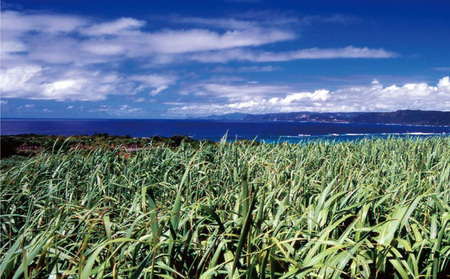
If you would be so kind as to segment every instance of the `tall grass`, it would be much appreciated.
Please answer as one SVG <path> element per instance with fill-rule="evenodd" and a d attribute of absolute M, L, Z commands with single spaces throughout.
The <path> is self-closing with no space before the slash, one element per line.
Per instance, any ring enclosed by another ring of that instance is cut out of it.
<path fill-rule="evenodd" d="M 353 143 L 262 144 L 224 143 L 193 148 L 183 145 L 176 149 L 157 147 L 140 152 L 126 160 L 115 152 L 96 150 L 87 154 L 79 151 L 44 153 L 1 173 L 1 278 L 301 278 L 438 278 L 450 273 L 450 138 L 434 138 L 423 140 L 401 139 L 369 140 Z"/>

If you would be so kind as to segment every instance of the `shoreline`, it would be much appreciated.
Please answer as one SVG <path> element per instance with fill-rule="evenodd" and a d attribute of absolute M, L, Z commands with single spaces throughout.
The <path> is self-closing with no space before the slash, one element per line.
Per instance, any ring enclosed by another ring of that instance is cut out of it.
<path fill-rule="evenodd" d="M 335 121 L 319 121 L 310 120 L 306 121 L 296 120 L 259 120 L 257 119 L 253 120 L 233 119 L 235 120 L 227 119 L 213 119 L 191 118 L 182 119 L 160 118 L 162 119 L 154 118 L 1 118 L 0 120 L 1 122 L 16 121 L 53 121 L 57 122 L 62 121 L 173 121 L 192 122 L 190 121 L 199 122 L 212 122 L 235 123 L 291 123 L 314 124 L 344 124 L 367 125 L 380 125 L 397 126 L 420 127 L 435 127 L 450 128 L 450 125 L 423 124 L 405 123 L 377 122 L 365 122 L 343 121 L 339 120 Z"/>
<path fill-rule="evenodd" d="M 203 139 L 196 139 L 190 136 L 184 135 L 174 135 L 170 137 L 150 136 L 152 137 L 138 137 L 110 135 L 105 133 L 97 133 L 93 135 L 83 135 L 63 136 L 53 135 L 27 134 L 7 135 L 1 137 L 1 158 L 7 158 L 14 155 L 25 156 L 34 155 L 42 151 L 49 151 L 54 149 L 91 150 L 99 148 L 106 150 L 113 150 L 120 149 L 121 152 L 130 153 L 134 153 L 145 149 L 149 146 L 157 147 L 162 146 L 170 148 L 177 148 L 184 144 L 191 146 L 199 146 L 202 144 L 218 144 L 225 138 L 227 143 L 262 144 L 277 144 L 282 143 L 297 144 L 309 142 L 358 142 L 364 140 L 376 140 L 381 139 L 386 140 L 394 138 L 405 139 L 449 138 L 450 134 L 445 132 L 441 133 L 407 132 L 409 133 L 343 133 L 341 134 L 333 133 L 322 135 L 301 134 L 295 135 L 282 135 L 270 139 L 266 138 L 259 139 L 256 137 L 252 139 L 240 138 L 226 138 L 226 135 L 219 140 Z"/>

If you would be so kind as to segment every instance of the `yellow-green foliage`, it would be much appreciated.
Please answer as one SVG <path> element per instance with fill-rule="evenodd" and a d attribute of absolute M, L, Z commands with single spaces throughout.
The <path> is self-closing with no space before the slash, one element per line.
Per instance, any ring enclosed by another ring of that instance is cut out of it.
<path fill-rule="evenodd" d="M 96 150 L 88 154 L 75 151 L 40 154 L 2 173 L 1 178 L 1 278 L 97 278 L 381 278 L 440 278 L 449 272 L 450 238 L 450 138 L 434 138 L 425 140 L 401 139 L 373 140 L 342 143 L 314 142 L 295 145 L 283 143 L 278 145 L 233 143 L 210 144 L 197 147 L 182 146 L 176 149 L 157 147 L 145 150 L 126 159 L 119 157 L 116 152 Z"/>

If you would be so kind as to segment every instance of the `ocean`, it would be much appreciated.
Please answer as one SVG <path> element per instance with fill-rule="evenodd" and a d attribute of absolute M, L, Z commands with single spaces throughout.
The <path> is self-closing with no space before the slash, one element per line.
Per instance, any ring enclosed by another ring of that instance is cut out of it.
<path fill-rule="evenodd" d="M 107 133 L 111 135 L 129 135 L 133 137 L 150 137 L 154 135 L 168 137 L 175 135 L 185 135 L 198 140 L 207 139 L 219 142 L 226 134 L 228 142 L 238 139 L 245 139 L 263 141 L 272 143 L 277 142 L 295 142 L 315 140 L 334 140 L 338 141 L 357 140 L 366 138 L 409 137 L 450 136 L 450 127 L 436 126 L 423 126 L 401 125 L 340 123 L 310 123 L 277 121 L 259 122 L 204 120 L 116 119 L 1 119 L 1 135 L 12 135 L 33 133 L 43 135 L 62 135 L 66 136 L 77 135 L 91 135 L 95 133 Z"/>

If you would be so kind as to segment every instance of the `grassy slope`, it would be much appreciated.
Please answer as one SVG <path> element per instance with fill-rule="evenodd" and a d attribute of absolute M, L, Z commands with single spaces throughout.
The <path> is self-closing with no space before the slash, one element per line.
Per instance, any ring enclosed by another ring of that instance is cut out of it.
<path fill-rule="evenodd" d="M 198 148 L 182 146 L 176 149 L 159 147 L 140 152 L 128 159 L 119 158 L 116 152 L 96 150 L 89 153 L 76 151 L 40 154 L 2 173 L 1 178 L 1 278 L 41 278 L 52 274 L 69 278 L 88 278 L 93 275 L 108 278 L 275 278 L 296 276 L 341 278 L 353 276 L 363 278 L 386 277 L 409 278 L 415 276 L 439 277 L 449 272 L 450 238 L 450 138 L 421 140 L 401 140 L 395 139 L 333 144 L 325 143 L 262 145 L 237 144 L 203 145 Z"/>

